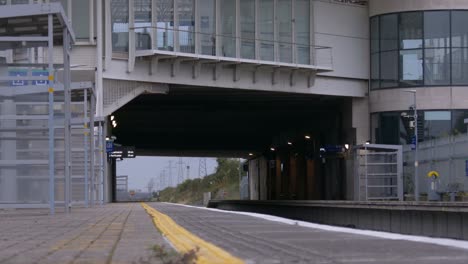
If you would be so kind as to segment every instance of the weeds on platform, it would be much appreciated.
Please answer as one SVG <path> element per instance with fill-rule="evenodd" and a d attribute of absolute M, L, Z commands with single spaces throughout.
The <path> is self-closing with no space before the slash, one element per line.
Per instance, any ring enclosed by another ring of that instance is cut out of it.
<path fill-rule="evenodd" d="M 198 257 L 197 254 L 199 250 L 198 247 L 187 252 L 183 254 L 179 254 L 173 250 L 169 250 L 164 246 L 159 245 L 155 245 L 150 248 L 152 254 L 146 259 L 142 258 L 137 262 L 133 262 L 133 264 L 150 264 L 154 263 L 173 264 L 195 264 Z"/>

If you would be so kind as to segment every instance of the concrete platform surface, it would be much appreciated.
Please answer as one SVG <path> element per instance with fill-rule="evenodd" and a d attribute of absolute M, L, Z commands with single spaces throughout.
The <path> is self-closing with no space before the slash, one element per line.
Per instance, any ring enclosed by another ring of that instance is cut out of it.
<path fill-rule="evenodd" d="M 201 238 L 214 244 L 234 255 L 243 259 L 248 263 L 380 263 L 414 263 L 419 264 L 446 263 L 468 263 L 468 250 L 432 244 L 399 240 L 393 240 L 362 235 L 328 231 L 270 221 L 250 216 L 212 211 L 204 209 L 187 207 L 162 203 L 149 203 L 153 208 L 169 216 L 179 224 Z"/>
<path fill-rule="evenodd" d="M 144 210 L 139 203 L 129 203 L 127 204 L 109 204 L 92 208 L 73 208 L 71 214 L 58 213 L 54 216 L 48 215 L 47 211 L 23 210 L 0 210 L 0 263 L 130 263 L 145 263 L 153 253 L 151 248 L 155 245 L 162 245 L 170 251 L 172 250 L 170 246 L 156 229 L 150 217 Z M 151 263 L 159 263 L 154 258 Z"/>

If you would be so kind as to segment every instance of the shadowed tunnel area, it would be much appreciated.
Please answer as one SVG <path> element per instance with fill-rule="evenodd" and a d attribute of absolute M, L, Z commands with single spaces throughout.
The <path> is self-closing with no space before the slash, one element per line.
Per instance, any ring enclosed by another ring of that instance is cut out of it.
<path fill-rule="evenodd" d="M 210 88 L 171 86 L 168 94 L 147 94 L 141 95 L 114 113 L 118 126 L 112 130 L 112 134 L 116 136 L 119 144 L 137 147 L 137 155 L 163 156 L 161 155 L 247 157 L 249 153 L 259 154 L 269 150 L 273 146 L 280 146 L 303 136 L 308 133 L 323 143 L 338 143 L 340 139 L 342 113 L 347 99 L 338 97 L 284 93 L 233 90 Z"/>

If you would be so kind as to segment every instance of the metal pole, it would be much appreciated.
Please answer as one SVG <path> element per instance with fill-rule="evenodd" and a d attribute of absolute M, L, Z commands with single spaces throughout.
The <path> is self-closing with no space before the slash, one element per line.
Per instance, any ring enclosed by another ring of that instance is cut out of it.
<path fill-rule="evenodd" d="M 96 193 L 95 162 L 95 145 L 94 124 L 94 118 L 96 106 L 95 104 L 96 102 L 94 95 L 93 94 L 90 98 L 90 112 L 89 116 L 90 122 L 89 121 L 90 137 L 90 167 L 91 171 L 90 175 L 91 193 L 90 198 L 91 196 L 91 205 L 93 206 L 95 205 L 95 201 L 98 196 L 97 197 Z"/>
<path fill-rule="evenodd" d="M 63 72 L 64 102 L 64 114 L 65 118 L 64 123 L 65 165 L 65 212 L 69 213 L 71 205 L 71 131 L 70 127 L 71 115 L 71 100 L 70 85 L 71 81 L 70 74 L 69 46 L 69 34 L 67 29 L 63 27 L 63 61 L 64 65 Z"/>
<path fill-rule="evenodd" d="M 49 140 L 49 201 L 50 213 L 53 214 L 55 213 L 55 173 L 54 140 L 54 94 L 53 57 L 53 19 L 52 15 L 48 15 L 48 64 L 49 84 L 48 95 L 49 107 L 48 112 L 49 116 L 48 118 Z"/>
<path fill-rule="evenodd" d="M 88 120 L 88 92 L 86 88 L 84 91 L 84 120 L 85 118 L 84 127 L 84 160 L 85 180 L 84 178 L 85 186 L 84 190 L 85 192 L 84 196 L 85 200 L 85 206 L 89 208 L 89 180 L 88 182 L 89 176 L 89 163 L 88 165 L 89 157 L 88 153 L 89 155 L 88 139 L 90 131 L 89 126 L 90 128 L 87 118 Z"/>
<path fill-rule="evenodd" d="M 414 109 L 415 133 L 415 159 L 414 163 L 415 171 L 414 177 L 415 187 L 414 189 L 415 201 L 419 201 L 419 191 L 418 172 L 418 123 L 418 119 L 416 101 L 416 91 L 413 92 L 413 96 Z"/>

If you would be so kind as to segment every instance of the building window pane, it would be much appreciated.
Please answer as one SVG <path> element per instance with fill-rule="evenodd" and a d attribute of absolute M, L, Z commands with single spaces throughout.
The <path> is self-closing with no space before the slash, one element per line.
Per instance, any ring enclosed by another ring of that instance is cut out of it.
<path fill-rule="evenodd" d="M 468 84 L 468 48 L 452 48 L 452 80 L 452 84 Z"/>
<path fill-rule="evenodd" d="M 195 0 L 177 0 L 178 5 L 179 25 L 178 32 L 179 30 L 179 44 L 181 52 L 190 53 L 195 53 Z"/>
<path fill-rule="evenodd" d="M 450 76 L 449 72 L 450 66 L 450 56 L 448 48 L 441 48 L 437 49 L 425 49 L 424 68 L 424 77 L 426 85 L 450 85 Z"/>
<path fill-rule="evenodd" d="M 449 136 L 451 133 L 451 111 L 424 111 L 424 140 L 428 140 L 440 138 Z"/>
<path fill-rule="evenodd" d="M 29 4 L 29 0 L 12 0 L 11 3 L 12 5 L 21 4 Z"/>
<path fill-rule="evenodd" d="M 292 63 L 292 33 L 291 35 L 292 29 L 292 15 L 291 10 L 292 12 L 291 0 L 278 0 L 278 7 L 277 5 L 278 10 L 277 15 L 278 19 L 277 24 L 278 22 L 278 29 L 279 37 L 278 35 L 279 45 L 279 61 L 281 62 Z"/>
<path fill-rule="evenodd" d="M 163 50 L 174 51 L 174 20 L 173 22 L 174 14 L 174 5 L 173 0 L 157 0 L 156 3 L 157 30 L 157 47 L 159 50 Z"/>
<path fill-rule="evenodd" d="M 222 36 L 220 36 L 221 40 L 221 55 L 225 57 L 236 57 L 236 37 L 235 39 L 236 33 L 236 1 L 228 0 L 221 0 L 217 2 L 220 4 L 220 8 L 221 26 L 220 30 Z"/>
<path fill-rule="evenodd" d="M 90 19 L 89 4 L 89 0 L 72 0 L 72 27 L 74 31 L 76 39 L 79 41 L 89 41 L 89 31 Z"/>
<path fill-rule="evenodd" d="M 380 87 L 380 83 L 379 81 L 380 77 L 379 68 L 380 65 L 379 60 L 379 53 L 375 53 L 371 55 L 371 88 L 373 89 L 378 88 Z"/>
<path fill-rule="evenodd" d="M 424 13 L 424 39 L 426 48 L 433 47 L 437 48 L 438 47 L 449 47 L 450 43 L 450 16 L 448 11 L 430 11 Z"/>
<path fill-rule="evenodd" d="M 387 52 L 382 52 L 380 57 L 382 66 L 380 70 L 381 83 L 381 87 L 384 88 L 393 87 L 397 87 L 398 85 L 398 52 L 396 51 L 389 51 Z"/>
<path fill-rule="evenodd" d="M 422 56 L 422 52 L 421 48 L 416 50 L 404 50 L 400 51 L 400 85 L 405 86 L 422 85 L 423 75 L 423 70 L 422 63 L 423 61 Z"/>
<path fill-rule="evenodd" d="M 216 28 L 215 4 L 215 0 L 198 0 L 198 5 L 199 11 L 198 11 L 200 18 L 199 17 L 200 25 L 200 38 L 201 54 L 210 55 L 216 55 L 216 47 L 215 42 L 216 40 L 215 35 L 216 31 L 215 26 Z"/>
<path fill-rule="evenodd" d="M 136 41 L 136 49 L 139 50 L 151 49 L 151 39 L 150 35 L 151 29 L 151 0 L 134 0 L 135 27 Z"/>
<path fill-rule="evenodd" d="M 390 15 L 384 15 L 380 17 L 380 51 L 394 50 L 398 49 L 398 17 L 395 13 Z"/>
<path fill-rule="evenodd" d="M 111 0 L 111 12 L 112 34 L 112 46 L 114 52 L 128 52 L 128 0 Z"/>
<path fill-rule="evenodd" d="M 372 19 L 371 17 L 370 28 L 370 33 L 371 43 L 370 41 L 371 47 L 371 53 L 374 53 L 379 51 L 379 17 L 373 17 Z"/>
<path fill-rule="evenodd" d="M 310 64 L 310 0 L 296 0 L 295 13 L 295 21 L 296 29 L 295 27 L 296 34 L 297 56 L 297 63 L 302 64 Z"/>
<path fill-rule="evenodd" d="M 241 34 L 241 57 L 248 59 L 255 59 L 255 0 L 240 0 L 240 24 L 241 30 L 240 28 Z"/>
<path fill-rule="evenodd" d="M 400 40 L 400 49 L 407 49 L 422 48 L 422 37 L 423 37 L 422 33 L 423 29 L 422 24 L 422 12 L 411 12 L 405 13 L 400 14 L 399 32 Z"/>
<path fill-rule="evenodd" d="M 274 7 L 274 0 L 259 0 L 259 8 L 258 12 L 259 16 L 258 21 L 260 44 L 260 59 L 268 61 L 274 61 L 274 11 L 273 13 Z"/>
<path fill-rule="evenodd" d="M 452 40 L 452 47 L 468 47 L 468 11 L 452 11 L 452 17 L 451 15 L 452 20 L 451 22 L 452 30 L 451 28 Z"/>
<path fill-rule="evenodd" d="M 451 134 L 455 135 L 468 133 L 467 132 L 467 124 L 464 123 L 464 120 L 468 118 L 468 110 L 453 110 L 452 113 L 452 129 Z"/>

